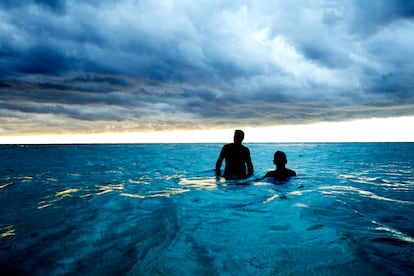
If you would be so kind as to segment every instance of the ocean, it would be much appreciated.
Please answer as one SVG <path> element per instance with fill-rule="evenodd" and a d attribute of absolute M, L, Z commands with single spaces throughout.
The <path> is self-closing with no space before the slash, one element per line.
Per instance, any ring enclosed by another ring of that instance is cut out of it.
<path fill-rule="evenodd" d="M 253 177 L 243 181 L 229 181 L 215 177 L 214 166 L 223 144 L 124 144 L 70 145 L 0 145 L 0 275 L 353 275 L 414 275 L 414 143 L 265 143 L 260 144 L 248 144 L 255 170 Z M 296 171 L 298 175 L 284 182 L 274 183 L 259 179 L 269 170 L 274 169 L 273 154 L 276 150 L 285 151 L 288 161 L 287 167 Z"/>

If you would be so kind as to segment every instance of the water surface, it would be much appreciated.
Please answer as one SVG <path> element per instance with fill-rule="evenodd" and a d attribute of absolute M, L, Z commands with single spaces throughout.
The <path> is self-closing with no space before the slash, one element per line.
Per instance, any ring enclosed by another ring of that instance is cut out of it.
<path fill-rule="evenodd" d="M 370 275 L 409 275 L 414 273 L 414 143 L 336 143 L 320 144 L 307 143 L 303 144 L 247 144 L 251 152 L 256 174 L 252 178 L 241 182 L 218 179 L 214 176 L 214 166 L 222 144 L 178 144 L 19 146 L 0 146 L 0 272 L 12 274 L 58 275 L 122 274 L 143 275 L 290 275 Z M 277 150 L 286 151 L 289 167 L 299 175 L 280 186 L 257 179 L 273 168 L 273 153 Z"/>

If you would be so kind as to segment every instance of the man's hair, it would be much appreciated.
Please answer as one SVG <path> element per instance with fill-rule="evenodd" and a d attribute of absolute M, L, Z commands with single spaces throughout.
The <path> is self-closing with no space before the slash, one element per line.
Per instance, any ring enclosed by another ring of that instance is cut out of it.
<path fill-rule="evenodd" d="M 285 164 L 287 161 L 286 154 L 284 152 L 280 151 L 276 151 L 274 155 L 274 160 L 275 164 L 277 164 L 281 162 L 283 163 L 281 164 Z"/>
<path fill-rule="evenodd" d="M 238 129 L 236 130 L 235 131 L 234 137 L 235 143 L 236 141 L 241 143 L 243 141 L 244 137 L 244 132 L 241 130 Z"/>

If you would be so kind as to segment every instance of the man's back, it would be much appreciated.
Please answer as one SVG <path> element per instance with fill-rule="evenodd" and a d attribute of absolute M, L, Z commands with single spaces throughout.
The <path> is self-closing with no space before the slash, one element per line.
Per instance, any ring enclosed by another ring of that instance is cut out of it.
<path fill-rule="evenodd" d="M 273 171 L 269 171 L 265 176 L 266 177 L 272 177 L 278 179 L 286 179 L 292 176 L 296 176 L 296 172 L 292 170 L 285 168 L 281 169 L 277 169 Z"/>
<path fill-rule="evenodd" d="M 226 163 L 224 173 L 225 178 L 246 178 L 249 173 L 249 175 L 253 174 L 253 166 L 251 161 L 250 152 L 248 148 L 240 144 L 233 144 L 235 143 L 224 145 L 218 161 L 224 159 Z M 247 167 L 248 173 L 246 173 L 246 163 Z"/>
<path fill-rule="evenodd" d="M 225 178 L 237 179 L 241 179 L 253 175 L 253 165 L 251 161 L 250 152 L 248 148 L 242 145 L 242 142 L 244 138 L 244 132 L 240 130 L 235 130 L 234 139 L 234 143 L 224 145 L 218 158 L 216 164 L 216 175 L 220 175 L 220 170 L 223 160 L 226 162 L 224 174 Z M 248 171 L 246 175 L 246 164 Z"/>

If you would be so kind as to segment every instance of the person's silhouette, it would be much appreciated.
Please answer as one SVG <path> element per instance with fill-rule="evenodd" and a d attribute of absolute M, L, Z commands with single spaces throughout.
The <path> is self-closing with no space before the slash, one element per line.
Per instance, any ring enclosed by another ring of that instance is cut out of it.
<path fill-rule="evenodd" d="M 225 163 L 224 177 L 227 179 L 243 179 L 249 177 L 253 175 L 253 165 L 251 160 L 250 153 L 249 149 L 242 144 L 244 137 L 244 132 L 241 130 L 235 130 L 234 137 L 234 143 L 224 145 L 218 158 L 216 164 L 216 175 L 219 176 L 221 175 L 221 166 L 224 159 Z M 246 171 L 246 165 L 247 167 L 247 174 Z"/>
<path fill-rule="evenodd" d="M 278 179 L 286 179 L 292 176 L 296 176 L 296 172 L 285 167 L 287 163 L 287 159 L 285 153 L 281 151 L 276 151 L 274 155 L 274 163 L 276 166 L 276 170 L 270 171 L 264 176 L 267 177 L 272 177 Z"/>

